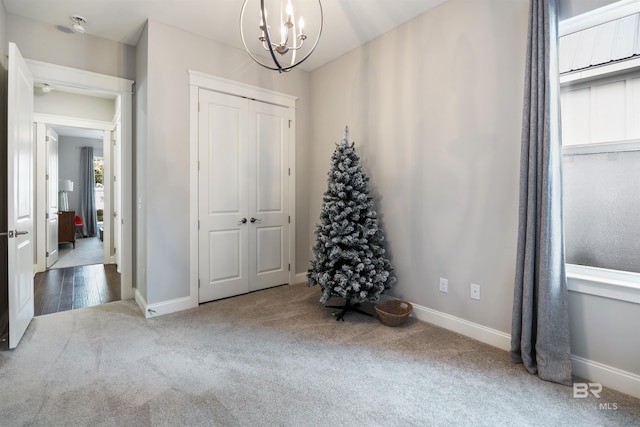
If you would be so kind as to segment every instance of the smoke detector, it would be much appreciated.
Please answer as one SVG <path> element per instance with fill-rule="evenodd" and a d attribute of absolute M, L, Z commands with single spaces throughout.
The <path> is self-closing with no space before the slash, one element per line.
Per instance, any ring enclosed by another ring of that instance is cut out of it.
<path fill-rule="evenodd" d="M 52 91 L 52 87 L 49 84 L 45 83 L 44 83 L 41 89 L 42 92 L 46 94 L 51 92 Z"/>
<path fill-rule="evenodd" d="M 70 17 L 73 22 L 72 27 L 71 27 L 73 31 L 80 34 L 84 34 L 86 30 L 83 24 L 87 22 L 85 18 L 79 15 L 73 15 Z"/>

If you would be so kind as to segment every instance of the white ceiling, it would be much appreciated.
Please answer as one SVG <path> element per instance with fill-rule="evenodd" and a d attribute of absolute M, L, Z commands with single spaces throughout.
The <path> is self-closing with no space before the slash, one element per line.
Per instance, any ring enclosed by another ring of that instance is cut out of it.
<path fill-rule="evenodd" d="M 6 0 L 2 0 L 8 14 L 20 16 L 58 26 L 61 31 L 68 31 L 71 24 L 70 15 L 77 14 L 86 18 L 86 33 L 132 45 L 136 45 L 147 18 L 238 48 L 243 49 L 239 31 L 239 18 L 243 0 Z M 440 4 L 447 0 L 323 0 L 324 26 L 322 37 L 315 52 L 300 68 L 312 70 L 334 59 Z M 259 0 L 249 0 L 258 8 Z"/>

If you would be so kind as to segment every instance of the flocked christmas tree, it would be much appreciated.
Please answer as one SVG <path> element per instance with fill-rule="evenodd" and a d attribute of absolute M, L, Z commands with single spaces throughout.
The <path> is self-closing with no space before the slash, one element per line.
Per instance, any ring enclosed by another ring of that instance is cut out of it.
<path fill-rule="evenodd" d="M 391 288 L 396 279 L 392 274 L 392 266 L 386 257 L 383 245 L 384 235 L 379 223 L 368 188 L 369 179 L 362 170 L 361 162 L 355 151 L 354 144 L 349 142 L 349 135 L 347 126 L 344 139 L 338 144 L 331 158 L 331 165 L 328 174 L 328 188 L 323 197 L 323 203 L 315 234 L 317 239 L 313 251 L 315 257 L 307 274 L 308 286 L 319 284 L 322 289 L 321 303 L 326 303 L 328 299 L 335 296 L 345 298 L 345 305 L 336 320 L 343 319 L 344 314 L 351 310 L 359 311 L 356 306 L 365 301 L 376 301 L 384 291 Z"/>

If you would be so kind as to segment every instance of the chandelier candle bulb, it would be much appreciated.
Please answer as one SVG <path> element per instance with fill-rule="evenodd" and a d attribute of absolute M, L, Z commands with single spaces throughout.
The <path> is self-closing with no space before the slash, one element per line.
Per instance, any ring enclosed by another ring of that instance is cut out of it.
<path fill-rule="evenodd" d="M 288 23 L 292 24 L 293 20 L 293 8 L 290 0 L 289 0 L 286 7 L 287 21 Z"/>

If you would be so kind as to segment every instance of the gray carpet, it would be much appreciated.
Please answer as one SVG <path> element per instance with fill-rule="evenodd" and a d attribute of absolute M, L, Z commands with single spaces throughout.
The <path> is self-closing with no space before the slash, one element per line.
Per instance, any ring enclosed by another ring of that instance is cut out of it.
<path fill-rule="evenodd" d="M 413 318 L 398 328 L 383 327 L 376 319 L 356 314 L 348 315 L 345 322 L 336 322 L 328 310 L 318 303 L 319 289 L 296 285 L 275 288 L 203 305 L 198 308 L 145 321 L 134 302 L 126 301 L 34 318 L 17 350 L 0 352 L 0 425 L 5 426 L 41 425 L 156 426 L 208 425 L 223 426 L 424 426 L 432 425 L 547 426 L 640 425 L 640 400 L 606 389 L 599 399 L 572 399 L 572 388 L 542 381 L 524 371 L 523 366 L 510 364 L 507 353 Z"/>
<path fill-rule="evenodd" d="M 75 250 L 70 243 L 59 244 L 59 258 L 57 262 L 52 265 L 51 269 L 65 268 L 79 266 L 99 264 L 103 264 L 103 242 L 97 237 L 80 238 L 76 239 Z"/>

